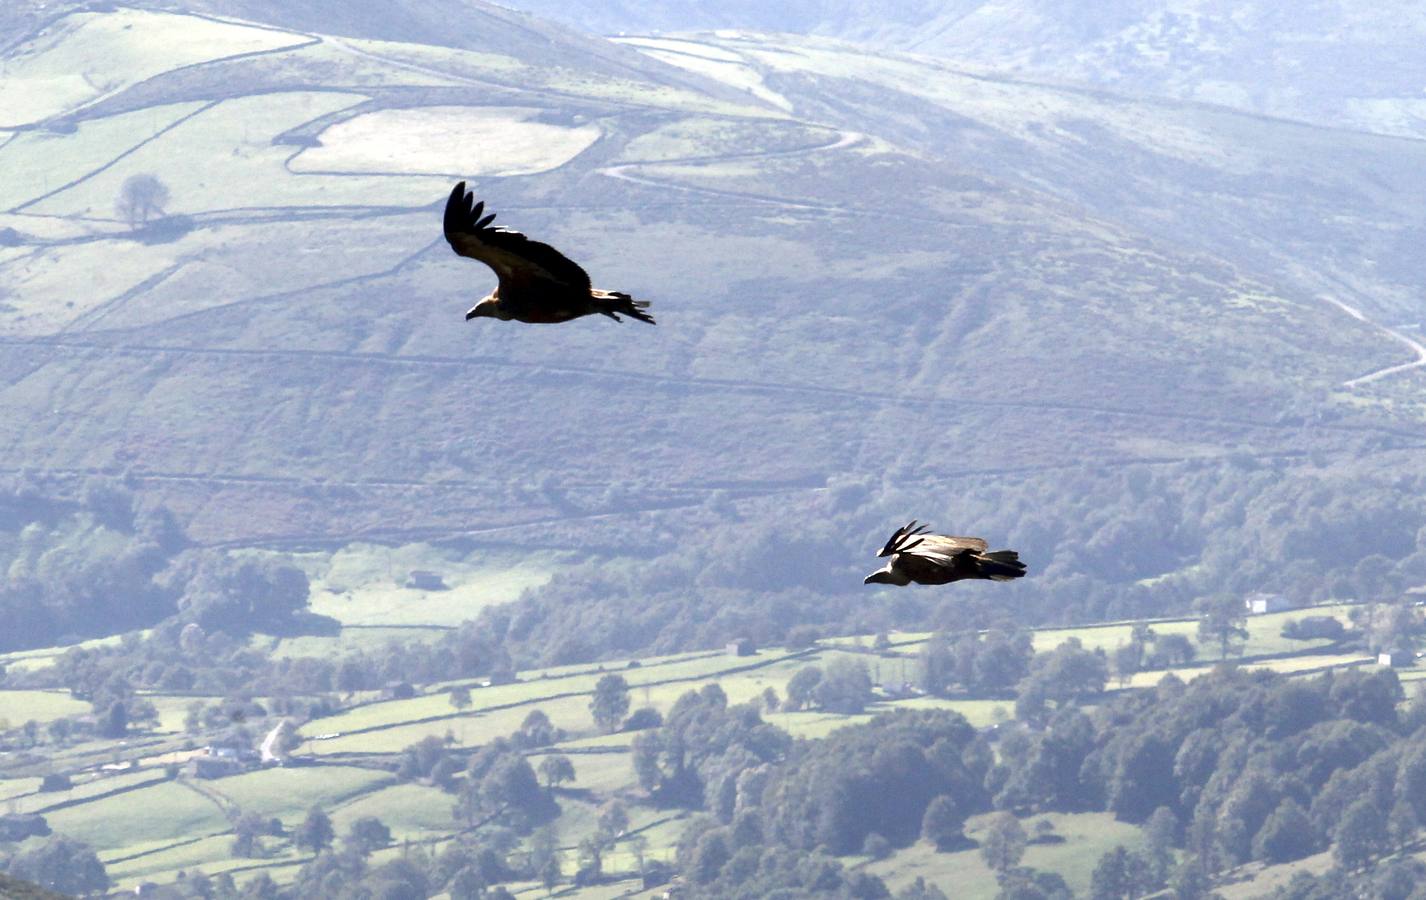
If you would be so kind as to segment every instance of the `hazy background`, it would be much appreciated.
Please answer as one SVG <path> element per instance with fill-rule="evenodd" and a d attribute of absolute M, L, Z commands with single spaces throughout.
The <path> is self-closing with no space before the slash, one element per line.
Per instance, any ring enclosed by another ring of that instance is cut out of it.
<path fill-rule="evenodd" d="M 240 0 L 125 5 L 7 3 L 0 87 L 0 463 L 20 495 L 64 502 L 113 488 L 145 515 L 167 514 L 174 550 L 336 551 L 352 542 L 425 546 L 449 564 L 539 557 L 539 573 L 509 638 L 526 656 L 551 660 L 707 645 L 744 633 L 774 641 L 798 623 L 834 629 L 1081 621 L 1180 612 L 1205 594 L 1266 589 L 1304 600 L 1369 598 L 1426 583 L 1420 285 L 1426 275 L 1425 15 L 1410 5 L 1162 3 L 861 3 L 596 3 L 524 0 L 528 14 L 478 2 L 280 4 Z M 462 323 L 460 313 L 493 283 L 489 271 L 453 256 L 439 236 L 439 203 L 461 177 L 510 225 L 560 246 L 608 285 L 653 300 L 657 329 L 586 320 L 557 329 Z M 1033 575 L 1011 589 L 886 593 L 861 587 L 869 551 L 911 516 L 1020 550 Z M 52 607 L 6 642 L 27 647 L 108 630 L 43 581 L 10 608 Z M 0 557 L 37 560 L 73 538 L 35 503 L 15 501 L 0 533 Z M 132 215 L 116 207 L 127 178 L 157 178 L 162 202 Z M 166 566 L 148 539 L 133 591 Z M 155 621 L 173 598 L 159 589 L 145 618 Z"/>
<path fill-rule="evenodd" d="M 1419 692 L 1426 562 L 1426 12 L 1420 3 L 1019 0 L 987 2 L 519 0 L 517 10 L 475 0 L 0 0 L 0 871 L 76 894 L 114 888 L 189 900 L 375 897 L 658 896 L 673 876 L 699 897 L 997 897 L 1252 896 L 1292 882 L 1296 896 L 1405 896 L 1426 874 L 1426 696 Z M 651 300 L 658 327 L 587 319 L 553 328 L 461 319 L 495 277 L 451 253 L 440 232 L 441 204 L 461 179 L 508 225 L 565 250 L 603 286 Z M 893 589 L 862 585 L 888 532 L 911 518 L 1019 551 L 1030 573 L 1016 582 Z"/>

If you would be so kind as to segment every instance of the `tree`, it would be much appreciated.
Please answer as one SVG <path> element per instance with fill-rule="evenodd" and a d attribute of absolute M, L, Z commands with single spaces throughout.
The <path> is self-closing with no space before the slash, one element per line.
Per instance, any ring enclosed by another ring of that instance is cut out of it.
<path fill-rule="evenodd" d="M 375 816 L 365 816 L 353 821 L 345 838 L 346 845 L 360 856 L 365 856 L 388 845 L 391 840 L 390 829 Z"/>
<path fill-rule="evenodd" d="M 1180 822 L 1168 806 L 1159 806 L 1143 827 L 1145 838 L 1145 851 L 1152 867 L 1155 881 L 1161 883 L 1166 881 L 1174 863 L 1174 847 L 1177 842 Z"/>
<path fill-rule="evenodd" d="M 1253 856 L 1273 864 L 1288 862 L 1308 856 L 1317 851 L 1315 830 L 1305 810 L 1293 799 L 1289 797 L 1281 802 L 1260 828 L 1253 840 Z"/>
<path fill-rule="evenodd" d="M 166 184 L 155 175 L 148 173 L 141 173 L 129 177 L 122 184 L 119 196 L 116 201 L 116 211 L 128 224 L 132 230 L 137 230 L 147 224 L 151 218 L 164 212 L 164 208 L 170 200 L 170 191 Z"/>
<path fill-rule="evenodd" d="M 1235 645 L 1247 639 L 1248 633 L 1245 627 L 1246 611 L 1242 600 L 1232 594 L 1223 593 L 1201 598 L 1195 604 L 1200 614 L 1197 635 L 1201 643 L 1214 643 L 1218 645 L 1221 659 L 1226 659 Z"/>
<path fill-rule="evenodd" d="M 1039 654 L 1031 662 L 1030 672 L 1020 685 L 1016 708 L 1018 717 L 1033 722 L 1041 722 L 1048 715 L 1050 703 L 1059 710 L 1086 696 L 1102 693 L 1107 679 L 1107 665 L 1103 654 L 1084 650 L 1078 639 L 1070 638 L 1048 654 Z"/>
<path fill-rule="evenodd" d="M 860 714 L 872 697 L 872 682 L 866 663 L 859 659 L 840 656 L 832 660 L 825 669 L 823 677 L 813 691 L 819 706 L 828 711 L 841 714 Z"/>
<path fill-rule="evenodd" d="M 1405 797 L 1395 803 L 1389 816 L 1387 824 L 1388 835 L 1392 846 L 1396 848 L 1404 848 L 1415 842 L 1421 827 L 1413 806 Z"/>
<path fill-rule="evenodd" d="M 965 813 L 949 794 L 940 794 L 928 805 L 922 820 L 921 831 L 922 837 L 943 852 L 953 849 L 965 841 L 964 829 Z"/>
<path fill-rule="evenodd" d="M 922 690 L 929 694 L 942 695 L 955 676 L 955 661 L 948 642 L 943 632 L 938 631 L 933 633 L 923 646 L 917 658 L 917 679 Z"/>
<path fill-rule="evenodd" d="M 241 813 L 233 824 L 234 837 L 231 843 L 231 852 L 238 857 L 252 858 L 261 855 L 262 849 L 259 838 L 268 832 L 268 822 L 256 813 Z"/>
<path fill-rule="evenodd" d="M 30 841 L 20 844 L 21 848 L 9 862 L 8 875 L 31 882 L 68 896 L 101 892 L 108 888 L 109 881 L 103 865 L 97 856 L 87 845 L 63 836 L 54 836 L 35 846 L 29 846 Z"/>
<path fill-rule="evenodd" d="M 1011 814 L 1002 812 L 996 815 L 988 826 L 981 844 L 981 855 L 989 867 L 997 873 L 1003 874 L 1018 864 L 1024 853 L 1027 842 L 1027 836 L 1016 818 Z"/>
<path fill-rule="evenodd" d="M 109 706 L 102 720 L 101 731 L 102 736 L 110 738 L 117 738 L 125 736 L 128 732 L 128 711 L 123 699 L 115 699 Z"/>
<path fill-rule="evenodd" d="M 1117 845 L 1114 849 L 1103 854 L 1092 872 L 1090 894 L 1091 900 L 1128 900 L 1132 897 L 1129 879 L 1127 860 L 1128 853 L 1122 845 Z"/>
<path fill-rule="evenodd" d="M 1169 633 L 1156 636 L 1152 650 L 1149 655 L 1147 662 L 1151 668 L 1164 668 L 1175 665 L 1187 664 L 1195 659 L 1197 651 L 1193 643 L 1186 635 L 1178 633 Z"/>
<path fill-rule="evenodd" d="M 814 665 L 807 665 L 797 671 L 788 682 L 785 689 L 787 700 L 787 707 L 793 710 L 801 710 L 807 707 L 813 699 L 815 689 L 822 679 L 823 675 L 821 668 Z"/>
<path fill-rule="evenodd" d="M 563 736 L 563 731 L 554 726 L 547 714 L 542 709 L 534 709 L 526 716 L 513 738 L 519 746 L 531 748 L 546 746 L 558 742 Z"/>
<path fill-rule="evenodd" d="M 764 710 L 770 713 L 778 710 L 780 702 L 776 689 L 769 685 L 763 692 L 761 696 L 761 702 Z"/>
<path fill-rule="evenodd" d="M 995 896 L 995 900 L 1073 900 L 1073 895 L 1062 877 L 1056 873 L 1041 871 L 1026 867 L 1017 867 L 1000 874 L 997 879 L 1000 888 Z"/>
<path fill-rule="evenodd" d="M 596 724 L 607 733 L 612 733 L 618 730 L 630 707 L 630 699 L 628 685 L 625 679 L 617 674 L 606 674 L 597 682 L 589 708 Z"/>
<path fill-rule="evenodd" d="M 463 711 L 472 705 L 472 700 L 469 687 L 462 685 L 458 685 L 451 688 L 449 695 L 449 703 L 458 711 Z"/>
<path fill-rule="evenodd" d="M 947 895 L 933 884 L 928 884 L 922 876 L 918 876 L 914 882 L 904 888 L 895 895 L 895 900 L 948 900 Z"/>
<path fill-rule="evenodd" d="M 663 717 L 655 707 L 645 706 L 634 711 L 625 721 L 623 727 L 625 731 L 641 731 L 660 727 L 663 723 Z"/>
<path fill-rule="evenodd" d="M 561 875 L 559 860 L 559 842 L 557 833 L 552 825 L 544 825 L 534 831 L 529 840 L 530 850 L 529 866 L 533 874 L 542 881 L 547 890 L 551 890 L 560 881 Z"/>
<path fill-rule="evenodd" d="M 518 753 L 505 753 L 495 762 L 480 780 L 480 792 L 486 807 L 492 810 L 505 807 L 526 811 L 533 809 L 544 799 L 536 775 L 526 759 Z"/>
<path fill-rule="evenodd" d="M 331 845 L 335 837 L 335 832 L 330 819 L 320 807 L 314 806 L 309 810 L 305 819 L 293 832 L 292 838 L 294 845 L 317 854 Z"/>
<path fill-rule="evenodd" d="M 1354 870 L 1360 868 L 1370 861 L 1375 855 L 1388 849 L 1389 841 L 1383 815 L 1370 797 L 1363 797 L 1348 807 L 1334 834 L 1333 856 L 1338 865 L 1345 870 Z"/>
<path fill-rule="evenodd" d="M 625 805 L 617 800 L 610 800 L 599 811 L 597 822 L 597 834 L 603 838 L 607 844 L 612 844 L 622 834 L 626 831 L 629 825 L 629 818 Z"/>
<path fill-rule="evenodd" d="M 581 841 L 577 849 L 577 860 L 579 867 L 579 872 L 577 876 L 577 883 L 591 883 L 596 882 L 603 876 L 603 856 L 606 844 L 596 835 L 590 835 Z"/>
<path fill-rule="evenodd" d="M 565 782 L 572 781 L 576 778 L 575 769 L 569 757 L 561 753 L 555 753 L 544 757 L 539 766 L 539 774 L 548 788 L 552 789 Z"/>

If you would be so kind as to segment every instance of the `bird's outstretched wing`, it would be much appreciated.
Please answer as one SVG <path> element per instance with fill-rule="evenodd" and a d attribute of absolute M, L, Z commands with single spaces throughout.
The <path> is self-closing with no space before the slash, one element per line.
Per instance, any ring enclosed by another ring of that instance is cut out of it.
<path fill-rule="evenodd" d="M 484 214 L 484 202 L 476 203 L 462 180 L 452 191 L 445 208 L 443 225 L 444 235 L 457 254 L 485 263 L 496 272 L 503 287 L 527 287 L 543 282 L 552 282 L 587 292 L 591 286 L 589 276 L 582 268 L 551 246 L 528 238 L 521 233 L 501 227 L 491 227 L 495 214 Z"/>
<path fill-rule="evenodd" d="M 988 550 L 988 544 L 981 538 L 929 534 L 929 526 L 912 520 L 909 524 L 898 529 L 879 552 L 878 556 L 884 557 L 897 553 L 905 553 L 909 552 L 925 556 L 931 555 L 952 556 L 965 550 L 971 550 L 978 553 Z"/>

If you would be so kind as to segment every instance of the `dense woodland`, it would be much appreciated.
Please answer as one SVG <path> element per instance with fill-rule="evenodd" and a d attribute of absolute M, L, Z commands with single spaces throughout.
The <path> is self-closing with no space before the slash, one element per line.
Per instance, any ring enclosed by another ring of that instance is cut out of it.
<path fill-rule="evenodd" d="M 629 534 L 629 550 L 654 554 L 643 564 L 622 556 L 596 556 L 558 571 L 553 581 L 511 604 L 484 609 L 475 622 L 487 645 L 476 652 L 465 639 L 452 653 L 507 659 L 519 668 L 715 647 L 741 636 L 771 644 L 845 633 L 1078 623 L 1190 614 L 1204 597 L 1268 590 L 1302 604 L 1332 600 L 1391 601 L 1426 578 L 1426 476 L 1266 464 L 1247 459 L 1232 464 L 1202 463 L 1079 474 L 1067 482 L 984 488 L 961 498 L 939 523 L 950 532 L 972 526 L 997 545 L 1017 548 L 1035 576 L 1013 586 L 962 584 L 954 591 L 875 591 L 860 584 L 870 554 L 904 509 L 922 506 L 921 498 L 894 486 L 844 482 L 827 492 L 816 519 L 796 526 L 747 519 L 731 503 L 710 503 L 690 536 Z M 0 590 L 0 609 L 21 627 L 5 630 L 3 649 L 51 645 L 170 622 L 195 622 L 208 631 L 290 633 L 335 626 L 301 614 L 308 590 L 301 572 L 271 560 L 190 548 L 174 518 L 162 508 L 148 510 L 126 489 L 96 483 L 74 497 L 28 485 L 0 491 L 0 558 L 9 573 Z"/>

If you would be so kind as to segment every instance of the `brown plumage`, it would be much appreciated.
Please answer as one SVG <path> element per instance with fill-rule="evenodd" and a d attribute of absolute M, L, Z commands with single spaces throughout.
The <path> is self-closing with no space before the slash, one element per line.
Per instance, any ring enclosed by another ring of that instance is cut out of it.
<path fill-rule="evenodd" d="M 588 273 L 553 247 L 502 227 L 491 227 L 495 214 L 484 215 L 484 203 L 475 203 L 473 195 L 465 190 L 465 182 L 459 182 L 452 191 L 445 208 L 443 227 L 446 238 L 456 254 L 483 262 L 498 275 L 498 286 L 466 313 L 466 319 L 486 317 L 530 323 L 560 323 L 597 312 L 620 322 L 622 314 L 654 325 L 654 319 L 645 311 L 649 304 L 624 293 L 593 289 Z"/>
<path fill-rule="evenodd" d="M 863 583 L 905 586 L 912 583 L 927 585 L 939 585 L 967 579 L 1006 581 L 1021 577 L 1025 574 L 1025 566 L 1019 561 L 1017 552 L 1012 550 L 988 551 L 988 544 L 981 538 L 929 534 L 929 527 L 913 521 L 895 532 L 877 555 L 890 558 L 884 567 L 866 576 Z"/>

